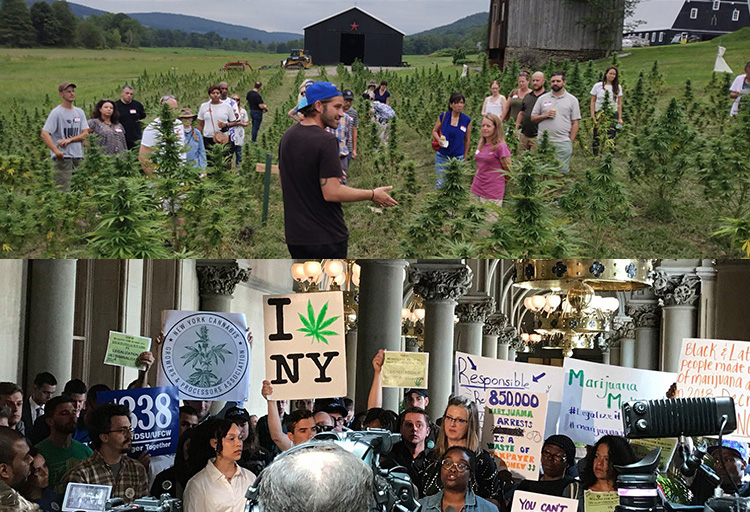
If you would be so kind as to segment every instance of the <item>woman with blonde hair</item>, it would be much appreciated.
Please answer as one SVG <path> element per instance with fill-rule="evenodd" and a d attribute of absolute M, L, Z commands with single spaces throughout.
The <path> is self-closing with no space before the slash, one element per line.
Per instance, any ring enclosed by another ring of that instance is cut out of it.
<path fill-rule="evenodd" d="M 477 163 L 477 171 L 470 189 L 472 198 L 482 203 L 489 202 L 502 206 L 507 176 L 511 163 L 511 152 L 504 140 L 504 135 L 500 118 L 493 114 L 487 114 L 482 118 L 481 127 L 481 138 L 475 153 L 475 159 Z"/>
<path fill-rule="evenodd" d="M 491 455 L 480 447 L 480 426 L 477 405 L 473 400 L 462 396 L 451 396 L 442 418 L 441 427 L 433 453 L 434 457 L 426 466 L 424 471 L 422 495 L 427 496 L 438 493 L 442 489 L 440 456 L 449 448 L 453 446 L 463 446 L 476 454 L 476 471 L 471 475 L 470 488 L 476 495 L 491 501 L 497 506 L 502 499 L 503 491 L 497 467 Z"/>

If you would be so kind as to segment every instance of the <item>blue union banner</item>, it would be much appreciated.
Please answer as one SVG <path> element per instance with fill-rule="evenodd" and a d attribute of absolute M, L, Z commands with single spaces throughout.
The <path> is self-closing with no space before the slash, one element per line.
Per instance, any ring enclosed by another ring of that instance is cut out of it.
<path fill-rule="evenodd" d="M 143 451 L 147 451 L 151 456 L 175 454 L 178 440 L 179 406 L 178 389 L 173 386 L 142 388 L 102 392 L 97 393 L 97 401 L 100 405 L 109 401 L 128 406 L 131 412 L 130 422 L 133 429 L 132 452 L 136 455 Z"/>

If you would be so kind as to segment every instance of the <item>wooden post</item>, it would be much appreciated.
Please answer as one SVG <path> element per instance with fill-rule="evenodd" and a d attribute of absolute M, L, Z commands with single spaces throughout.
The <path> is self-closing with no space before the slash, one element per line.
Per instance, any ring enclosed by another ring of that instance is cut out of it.
<path fill-rule="evenodd" d="M 266 153 L 266 162 L 264 180 L 264 194 L 262 216 L 262 225 L 265 226 L 267 222 L 268 214 L 269 201 L 270 185 L 272 169 L 272 162 L 270 153 Z"/>

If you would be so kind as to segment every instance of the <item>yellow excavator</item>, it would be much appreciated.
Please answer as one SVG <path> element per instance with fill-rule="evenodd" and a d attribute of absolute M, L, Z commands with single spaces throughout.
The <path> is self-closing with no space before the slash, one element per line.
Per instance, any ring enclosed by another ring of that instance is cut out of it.
<path fill-rule="evenodd" d="M 311 56 L 307 50 L 299 49 L 292 49 L 289 56 L 280 63 L 282 68 L 291 70 L 306 69 L 310 68 L 313 64 Z"/>

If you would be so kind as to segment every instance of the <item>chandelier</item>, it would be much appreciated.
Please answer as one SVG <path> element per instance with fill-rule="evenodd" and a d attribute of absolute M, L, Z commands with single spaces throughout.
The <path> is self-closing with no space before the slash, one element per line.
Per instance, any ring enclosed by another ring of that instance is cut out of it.
<path fill-rule="evenodd" d="M 407 338 L 416 338 L 418 345 L 423 348 L 424 346 L 424 326 L 425 312 L 423 300 L 419 295 L 413 294 L 406 307 L 402 309 L 402 335 Z"/>
<path fill-rule="evenodd" d="M 352 259 L 340 260 L 333 259 L 329 260 L 309 260 L 302 263 L 294 263 L 291 268 L 292 277 L 298 283 L 299 293 L 311 293 L 325 291 L 342 291 L 344 300 L 344 307 L 345 325 L 347 332 L 356 326 L 358 310 L 358 295 L 361 267 Z"/>
<path fill-rule="evenodd" d="M 574 348 L 593 348 L 596 337 L 610 331 L 614 314 L 619 308 L 619 299 L 597 295 L 596 291 L 636 290 L 651 285 L 652 265 L 650 260 L 517 260 L 515 264 L 516 280 L 515 286 L 528 289 L 551 290 L 546 294 L 538 294 L 524 298 L 524 307 L 534 314 L 534 334 L 526 333 L 525 341 L 542 343 L 543 348 L 562 348 L 564 356 L 571 356 Z"/>

